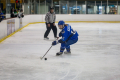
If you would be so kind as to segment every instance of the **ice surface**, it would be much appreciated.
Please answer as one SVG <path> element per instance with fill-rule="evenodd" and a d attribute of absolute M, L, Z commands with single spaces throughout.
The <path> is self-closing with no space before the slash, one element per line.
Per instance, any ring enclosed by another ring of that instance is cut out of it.
<path fill-rule="evenodd" d="M 70 24 L 74 29 L 78 31 L 79 35 L 79 41 L 75 44 L 71 46 L 72 55 L 64 55 L 57 57 L 55 56 L 56 52 L 59 52 L 60 47 L 60 43 L 56 46 L 52 47 L 52 48 L 46 56 L 48 59 L 47 61 L 43 60 L 40 60 L 40 56 L 41 58 L 49 48 L 54 38 L 52 30 L 49 36 L 50 40 L 48 41 L 43 40 L 43 36 L 46 29 L 45 24 L 32 24 L 25 28 L 21 31 L 17 33 L 0 44 L 0 80 L 120 80 L 120 23 L 70 23 Z"/>

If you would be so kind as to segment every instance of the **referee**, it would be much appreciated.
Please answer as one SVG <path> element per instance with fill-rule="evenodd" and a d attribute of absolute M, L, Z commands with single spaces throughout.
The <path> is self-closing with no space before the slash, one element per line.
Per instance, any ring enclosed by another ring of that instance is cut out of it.
<path fill-rule="evenodd" d="M 56 16 L 54 10 L 55 9 L 51 7 L 50 10 L 51 11 L 47 13 L 45 17 L 46 25 L 47 30 L 46 31 L 44 35 L 44 39 L 47 40 L 49 40 L 48 36 L 52 28 L 54 35 L 55 40 L 57 37 L 57 29 L 55 24 Z"/>

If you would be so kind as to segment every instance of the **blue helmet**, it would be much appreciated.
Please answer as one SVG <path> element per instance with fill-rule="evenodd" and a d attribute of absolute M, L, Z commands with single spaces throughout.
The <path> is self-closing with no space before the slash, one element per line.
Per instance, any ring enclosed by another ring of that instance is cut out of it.
<path fill-rule="evenodd" d="M 62 20 L 61 19 L 58 23 L 58 25 L 64 25 L 66 23 Z"/>

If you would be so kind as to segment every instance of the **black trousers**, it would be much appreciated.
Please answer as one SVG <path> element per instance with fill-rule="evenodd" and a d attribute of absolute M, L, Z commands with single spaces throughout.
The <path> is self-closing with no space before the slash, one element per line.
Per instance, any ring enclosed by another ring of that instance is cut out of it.
<path fill-rule="evenodd" d="M 50 27 L 49 28 L 47 23 L 46 22 L 46 27 L 47 29 L 44 35 L 44 38 L 48 36 L 52 28 L 54 35 L 54 37 L 57 37 L 57 30 L 56 26 L 53 25 L 53 23 L 50 23 Z"/>

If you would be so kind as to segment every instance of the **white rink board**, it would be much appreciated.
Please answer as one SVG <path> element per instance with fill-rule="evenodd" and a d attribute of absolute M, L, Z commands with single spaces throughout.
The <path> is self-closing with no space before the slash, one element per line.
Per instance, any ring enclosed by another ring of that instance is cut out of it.
<path fill-rule="evenodd" d="M 1 22 L 0 25 L 0 39 L 5 38 L 3 37 L 7 36 L 7 21 L 5 20 Z"/>
<path fill-rule="evenodd" d="M 76 15 L 75 13 L 75 15 L 61 14 L 56 14 L 56 21 L 62 20 L 67 21 L 120 21 L 120 15 L 104 15 L 90 14 L 86 14 L 88 15 L 84 14 Z M 26 15 L 24 16 L 26 17 L 22 18 L 22 26 L 25 26 L 30 23 L 39 22 L 45 22 L 45 14 L 41 14 L 43 15 Z M 0 39 L 1 39 L 7 36 L 7 20 L 5 20 L 1 22 L 0 25 Z M 18 30 L 19 28 L 19 24 L 20 26 L 19 22 L 19 18 L 14 18 L 15 20 L 15 30 Z M 10 20 L 9 18 L 8 20 Z"/>
<path fill-rule="evenodd" d="M 67 21 L 120 21 L 120 15 L 102 15 L 92 14 L 90 15 L 91 14 L 84 15 L 86 14 L 75 15 L 61 14 L 56 14 L 56 21 L 62 20 Z M 23 19 L 23 25 L 25 25 L 32 22 L 45 22 L 45 14 L 41 15 L 26 15 Z"/>
<path fill-rule="evenodd" d="M 48 41 L 43 40 L 43 36 L 46 29 L 46 27 L 44 23 L 42 24 L 32 24 L 25 28 L 21 31 L 17 33 L 0 44 L 0 80 L 119 80 L 120 78 L 120 27 L 120 23 L 70 23 L 70 25 L 75 28 L 74 29 L 78 31 L 79 35 L 79 41 L 75 44 L 71 46 L 71 50 L 72 52 L 71 56 L 69 55 L 65 55 L 58 57 L 55 56 L 55 53 L 59 51 L 60 47 L 60 43 L 56 46 L 52 47 L 52 48 L 46 56 L 49 59 L 46 61 L 42 60 L 41 62 L 40 58 L 48 49 L 51 45 L 53 38 L 53 34 L 52 29 L 49 36 L 50 40 Z"/>

